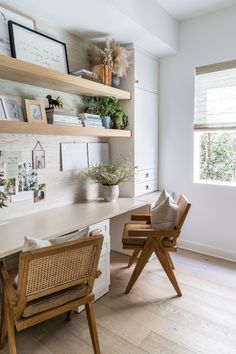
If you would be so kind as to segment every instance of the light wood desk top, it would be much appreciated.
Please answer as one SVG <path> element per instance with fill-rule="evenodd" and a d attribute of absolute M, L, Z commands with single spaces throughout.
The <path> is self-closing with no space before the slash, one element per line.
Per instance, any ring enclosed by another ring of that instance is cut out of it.
<path fill-rule="evenodd" d="M 146 200 L 137 200 L 130 198 L 120 198 L 114 202 L 95 201 L 80 203 L 60 207 L 13 219 L 9 222 L 0 226 L 0 259 L 20 251 L 23 245 L 25 236 L 33 237 L 41 239 L 45 239 L 54 238 L 59 236 L 113 217 L 149 204 Z"/>

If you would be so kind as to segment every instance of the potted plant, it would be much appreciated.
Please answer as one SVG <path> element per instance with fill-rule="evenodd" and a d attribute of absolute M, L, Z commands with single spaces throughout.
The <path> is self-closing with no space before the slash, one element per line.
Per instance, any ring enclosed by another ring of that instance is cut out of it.
<path fill-rule="evenodd" d="M 134 175 L 134 167 L 132 163 L 128 161 L 120 162 L 111 163 L 107 165 L 98 165 L 92 166 L 85 171 L 84 174 L 96 182 L 102 184 L 101 193 L 103 198 L 107 201 L 113 201 L 117 199 L 119 195 L 119 183 L 123 182 L 127 180 Z"/>
<path fill-rule="evenodd" d="M 85 109 L 87 113 L 95 114 L 100 115 L 102 119 L 102 123 L 105 128 L 120 129 L 125 129 L 128 125 L 128 117 L 123 111 L 122 107 L 116 98 L 112 97 L 88 97 Z"/>

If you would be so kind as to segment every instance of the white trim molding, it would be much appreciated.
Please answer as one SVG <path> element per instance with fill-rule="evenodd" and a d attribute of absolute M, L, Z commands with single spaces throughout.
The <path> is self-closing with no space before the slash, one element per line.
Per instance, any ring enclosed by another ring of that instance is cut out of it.
<path fill-rule="evenodd" d="M 236 253 L 226 249 L 220 248 L 215 247 L 210 245 L 200 243 L 192 241 L 184 240 L 183 239 L 178 241 L 178 244 L 179 248 L 180 248 L 196 252 L 210 256 L 211 256 L 227 260 L 234 262 L 236 262 Z"/>

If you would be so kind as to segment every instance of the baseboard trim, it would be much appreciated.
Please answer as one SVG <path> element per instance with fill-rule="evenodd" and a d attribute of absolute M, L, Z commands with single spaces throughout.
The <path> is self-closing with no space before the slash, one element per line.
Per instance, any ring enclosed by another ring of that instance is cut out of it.
<path fill-rule="evenodd" d="M 179 248 L 180 248 L 196 252 L 207 255 L 226 260 L 234 262 L 236 262 L 236 253 L 229 250 L 219 248 L 215 247 L 209 245 L 191 241 L 180 239 L 182 240 L 178 240 L 178 244 Z"/>

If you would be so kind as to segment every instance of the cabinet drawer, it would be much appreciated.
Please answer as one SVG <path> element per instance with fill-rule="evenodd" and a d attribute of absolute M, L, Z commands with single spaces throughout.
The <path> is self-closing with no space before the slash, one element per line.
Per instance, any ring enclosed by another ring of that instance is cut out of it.
<path fill-rule="evenodd" d="M 152 192 L 157 190 L 158 182 L 157 184 L 157 179 L 140 183 L 135 183 L 135 196 L 136 196 Z"/>
<path fill-rule="evenodd" d="M 107 255 L 102 256 L 99 261 L 99 265 L 98 267 L 101 271 L 102 274 L 101 274 L 99 278 L 96 279 L 94 284 L 94 288 L 93 290 L 95 294 L 101 290 L 101 289 L 106 288 L 110 285 L 110 254 L 105 254 Z"/>
<path fill-rule="evenodd" d="M 151 180 L 156 180 L 157 178 L 157 169 L 147 169 L 145 170 L 137 170 L 135 174 L 135 183 L 140 183 Z"/>
<path fill-rule="evenodd" d="M 105 220 L 105 221 L 100 222 L 89 226 L 89 232 L 90 232 L 96 229 L 100 229 L 102 233 L 104 236 L 105 238 L 105 236 L 110 234 L 109 229 L 109 220 Z"/>

